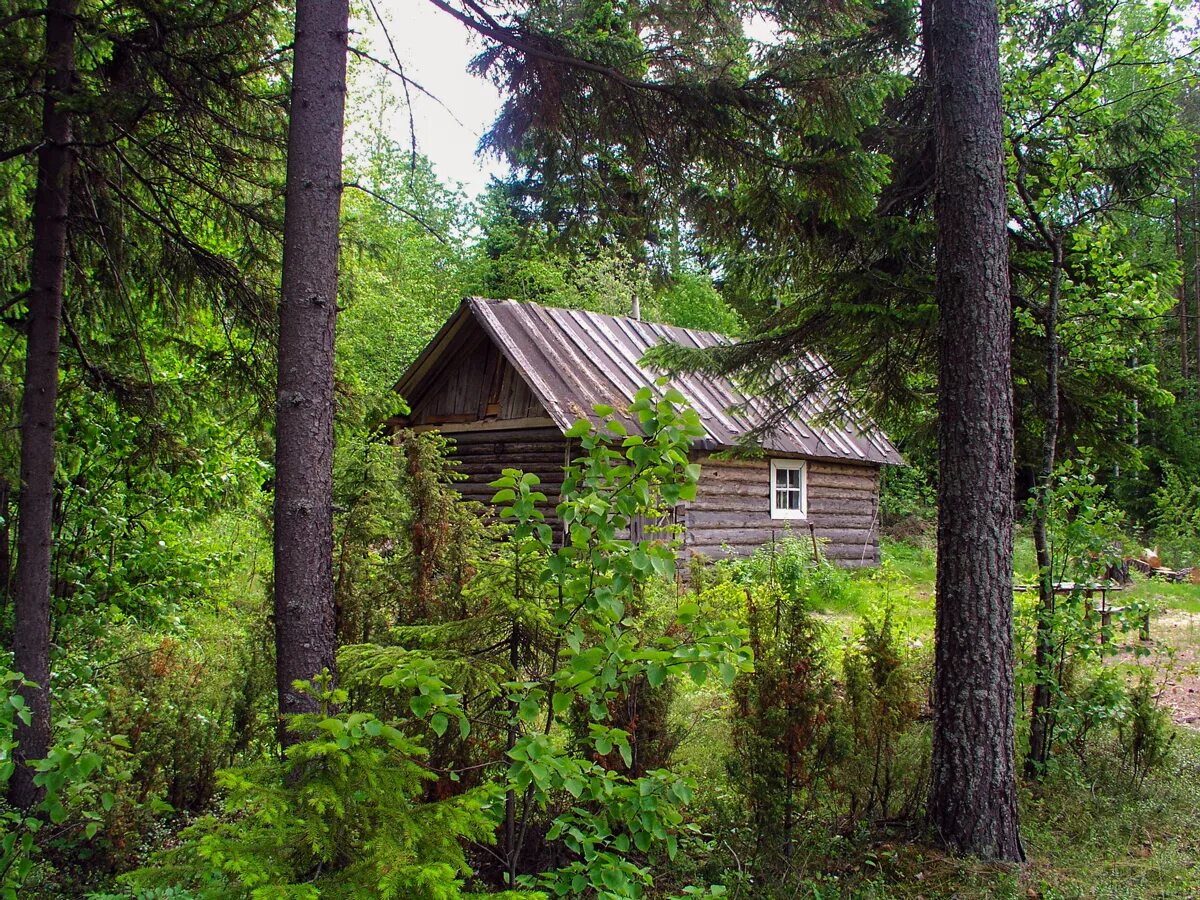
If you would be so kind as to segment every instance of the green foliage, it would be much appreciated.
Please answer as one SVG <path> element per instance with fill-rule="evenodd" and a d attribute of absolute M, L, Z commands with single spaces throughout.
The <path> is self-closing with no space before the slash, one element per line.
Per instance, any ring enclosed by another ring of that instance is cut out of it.
<path fill-rule="evenodd" d="M 893 466 L 884 468 L 881 478 L 880 495 L 881 524 L 891 531 L 907 528 L 911 531 L 918 531 L 934 519 L 936 507 L 936 490 L 929 473 L 918 466 Z M 913 535 L 903 533 L 899 536 L 908 537 Z"/>
<path fill-rule="evenodd" d="M 1045 500 L 1048 510 L 1048 530 L 1053 559 L 1051 577 L 1056 582 L 1078 582 L 1093 585 L 1103 578 L 1108 567 L 1121 559 L 1125 521 L 1124 513 L 1108 498 L 1107 487 L 1097 478 L 1097 466 L 1085 458 L 1062 462 L 1056 469 L 1050 492 Z M 1018 572 L 1018 577 L 1029 577 L 1029 583 L 1037 583 L 1031 573 Z M 1031 506 L 1038 501 L 1030 499 Z"/>
<path fill-rule="evenodd" d="M 123 405 L 107 394 L 76 382 L 67 387 L 58 423 L 61 489 L 55 567 L 60 628 L 100 631 L 132 618 L 146 625 L 173 617 L 200 603 L 210 602 L 221 594 L 226 574 L 237 569 L 244 548 L 227 542 L 206 527 L 218 514 L 233 509 L 251 517 L 269 469 L 260 459 L 253 433 L 233 426 L 227 417 L 235 414 L 210 379 L 217 373 L 205 363 L 166 351 L 151 358 L 166 371 L 157 389 L 160 406 L 151 412 Z M 217 339 L 208 322 L 194 337 L 195 341 Z M 248 548 L 259 535 L 252 524 L 242 530 Z"/>
<path fill-rule="evenodd" d="M 1126 603 L 1115 613 L 1101 613 L 1099 595 L 1092 589 L 1101 584 L 1110 565 L 1121 560 L 1120 512 L 1106 499 L 1104 486 L 1098 483 L 1092 466 L 1085 463 L 1065 463 L 1058 469 L 1049 500 L 1052 570 L 1044 575 L 1051 584 L 1072 586 L 1052 594 L 1053 600 L 1048 607 L 1038 603 L 1018 603 L 1016 623 L 1017 645 L 1022 651 L 1017 664 L 1018 692 L 1038 683 L 1047 687 L 1051 701 L 1046 715 L 1047 743 L 1051 757 L 1056 752 L 1068 752 L 1085 772 L 1091 763 L 1090 749 L 1103 735 L 1121 734 L 1126 726 L 1152 743 L 1153 719 L 1143 706 L 1130 722 L 1131 699 L 1141 688 L 1131 693 L 1122 672 L 1104 662 L 1122 649 L 1118 641 L 1139 631 L 1152 610 L 1144 600 Z M 1039 667 L 1036 654 L 1030 650 L 1040 632 L 1047 646 L 1044 665 Z M 1139 641 L 1129 648 L 1136 657 L 1146 656 L 1152 651 Z M 1159 759 L 1146 744 L 1148 758 Z M 1108 594 L 1110 607 L 1119 594 Z"/>
<path fill-rule="evenodd" d="M 451 488 L 457 476 L 454 464 L 446 459 L 447 440 L 435 433 L 398 432 L 391 441 L 354 423 L 342 427 L 335 463 L 335 589 L 341 643 L 356 644 L 379 639 L 380 634 L 401 625 L 432 624 L 458 614 L 472 605 L 466 590 L 490 537 L 476 506 L 464 502 Z"/>
<path fill-rule="evenodd" d="M 820 549 L 820 543 L 789 535 L 777 541 L 773 541 L 754 552 L 750 557 L 728 563 L 733 580 L 748 586 L 765 585 L 778 592 L 782 599 L 790 603 L 802 603 L 814 610 L 844 610 L 854 604 L 859 590 L 848 571 L 827 561 Z"/>
<path fill-rule="evenodd" d="M 161 886 L 184 886 L 195 898 L 344 897 L 372 896 L 421 900 L 454 900 L 461 896 L 462 879 L 470 873 L 461 843 L 465 840 L 488 842 L 493 838 L 495 790 L 479 789 L 442 802 L 420 802 L 423 784 L 433 777 L 420 763 L 428 751 L 393 725 L 366 713 L 329 714 L 330 707 L 347 701 L 345 692 L 329 689 L 327 676 L 315 684 L 324 712 L 293 717 L 291 727 L 308 738 L 290 747 L 282 761 L 269 760 L 220 775 L 224 794 L 221 815 L 205 818 L 181 833 L 182 845 L 159 854 L 152 866 L 125 877 L 133 889 Z"/>
<path fill-rule="evenodd" d="M 928 660 L 916 656 L 911 641 L 896 628 L 891 606 L 886 606 L 880 616 L 863 618 L 859 636 L 846 647 L 842 667 L 843 687 L 836 724 L 839 747 L 836 781 L 848 802 L 847 816 L 853 821 L 913 820 L 924 803 L 928 763 L 928 733 L 916 727 L 927 691 Z"/>
<path fill-rule="evenodd" d="M 922 644 L 897 623 L 888 599 L 864 615 L 838 655 L 835 619 L 814 613 L 803 594 L 792 599 L 770 583 L 741 585 L 728 579 L 705 585 L 697 601 L 720 609 L 740 603 L 747 617 L 756 669 L 736 681 L 729 710 L 725 781 L 706 793 L 710 830 L 720 838 L 738 872 L 722 875 L 767 896 L 789 896 L 808 885 L 807 861 L 841 853 L 834 845 L 850 828 L 871 828 L 880 822 L 916 819 L 924 802 L 929 752 L 929 730 L 921 720 L 929 679 L 930 661 L 918 650 Z"/>
<path fill-rule="evenodd" d="M 1153 508 L 1151 515 L 1154 539 L 1164 558 L 1177 566 L 1200 566 L 1200 485 L 1186 481 L 1178 469 L 1166 467 L 1159 488 L 1152 494 Z"/>
<path fill-rule="evenodd" d="M 110 734 L 103 730 L 100 710 L 94 709 L 79 717 L 59 713 L 54 724 L 55 742 L 46 758 L 33 763 L 36 772 L 34 781 L 43 794 L 33 809 L 23 813 L 0 800 L 0 897 L 10 900 L 26 895 L 44 866 L 46 855 L 67 848 L 77 841 L 90 841 L 98 835 L 107 812 L 113 808 L 114 796 L 108 788 L 120 774 L 129 740 L 123 735 Z M 16 688 L 25 683 L 20 674 L 0 669 L 0 797 L 5 790 L 13 773 L 13 730 L 17 719 L 28 723 L 30 714 Z"/>
<path fill-rule="evenodd" d="M 226 616 L 251 616 L 261 612 L 256 606 L 229 605 L 216 615 L 192 615 L 171 633 L 142 636 L 130 628 L 127 653 L 100 672 L 79 674 L 96 679 L 97 699 L 104 707 L 103 728 L 128 737 L 120 773 L 107 784 L 113 801 L 105 810 L 102 832 L 88 847 L 95 859 L 121 871 L 143 860 L 145 840 L 179 815 L 196 815 L 208 810 L 218 789 L 217 770 L 271 751 L 274 741 L 274 688 L 266 646 L 270 636 L 256 623 L 241 629 L 221 620 Z"/>
<path fill-rule="evenodd" d="M 756 868 L 769 878 L 787 870 L 800 823 L 819 804 L 819 788 L 833 759 L 834 747 L 830 716 L 834 700 L 834 686 L 823 649 L 824 629 L 802 599 L 775 590 L 747 591 L 747 619 L 756 668 L 737 682 L 733 696 L 736 708 L 729 765 L 730 777 L 748 805 Z"/>
<path fill-rule="evenodd" d="M 656 520 L 663 510 L 694 497 L 700 467 L 687 460 L 689 441 L 701 432 L 695 411 L 678 409 L 684 399 L 671 389 L 657 399 L 649 388 L 639 390 L 626 415 L 618 417 L 611 408 L 596 407 L 597 425 L 581 419 L 568 432 L 584 453 L 569 466 L 557 512 L 566 534 L 559 547 L 538 509 L 537 477 L 509 469 L 494 484 L 502 518 L 513 520 L 514 582 L 519 598 L 545 609 L 542 627 L 553 647 L 542 678 L 509 684 L 511 709 L 508 784 L 510 803 L 520 797 L 549 810 L 556 795 L 570 798 L 551 818 L 547 838 L 561 841 L 573 858 L 566 864 L 526 882 L 542 884 L 558 896 L 592 892 L 600 898 L 641 897 L 653 883 L 653 861 L 662 854 L 674 859 L 682 833 L 690 828 L 679 808 L 691 801 L 692 786 L 663 768 L 637 776 L 620 772 L 633 769 L 636 733 L 612 723 L 612 707 L 641 679 L 655 689 L 682 672 L 702 684 L 712 671 L 728 686 L 749 661 L 738 630 L 727 622 L 699 619 L 699 607 L 688 602 L 677 608 L 673 630 L 649 642 L 639 632 L 636 608 L 642 589 L 652 578 L 671 575 L 675 564 L 669 529 L 635 543 L 625 536 L 636 519 Z M 578 702 L 587 706 L 588 721 L 578 754 L 554 741 L 555 725 Z"/>
<path fill-rule="evenodd" d="M 22 897 L 76 896 L 109 874 L 142 862 L 147 848 L 175 827 L 176 818 L 206 809 L 217 786 L 214 770 L 257 755 L 274 740 L 274 689 L 262 627 L 261 588 L 248 577 L 261 533 L 253 524 L 219 519 L 198 523 L 195 544 L 209 549 L 235 543 L 247 552 L 225 554 L 224 584 L 213 578 L 204 586 L 216 596 L 173 598 L 187 609 L 166 617 L 152 607 L 144 618 L 114 616 L 108 629 L 78 629 L 91 640 L 85 651 L 58 654 L 55 662 L 54 751 L 38 772 L 49 790 L 39 818 L 27 818 L 12 834 L 30 833 L 18 859 L 6 858 L 8 878 L 23 880 Z M 249 585 L 251 599 L 228 596 Z M 11 721 L 0 732 L 11 740 Z M 61 616 L 65 628 L 73 624 L 71 618 Z M 0 758 L 10 759 L 7 749 L 0 748 Z M 7 766 L 0 773 L 7 782 Z"/>
<path fill-rule="evenodd" d="M 1133 785 L 1139 790 L 1143 787 L 1146 778 L 1151 771 L 1164 766 L 1174 736 L 1170 717 L 1157 700 L 1157 690 L 1150 672 L 1142 672 L 1134 686 L 1128 690 L 1128 709 L 1118 726 L 1118 746 L 1123 765 L 1127 767 Z"/>
<path fill-rule="evenodd" d="M 363 189 L 348 188 L 343 199 L 339 288 L 339 302 L 346 308 L 339 315 L 336 350 L 339 381 L 360 392 L 374 422 L 395 414 L 397 403 L 391 388 L 472 287 L 467 240 L 471 209 L 462 195 L 438 182 L 427 159 L 419 157 L 413 167 L 406 148 L 380 136 L 380 142 L 361 158 L 347 160 L 347 180 Z"/>

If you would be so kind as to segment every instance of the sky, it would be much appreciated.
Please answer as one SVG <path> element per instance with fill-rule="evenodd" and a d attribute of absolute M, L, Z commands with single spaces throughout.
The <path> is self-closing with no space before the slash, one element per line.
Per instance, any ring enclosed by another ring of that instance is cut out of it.
<path fill-rule="evenodd" d="M 468 196 L 476 196 L 486 185 L 491 174 L 503 174 L 504 166 L 493 155 L 476 156 L 475 149 L 499 110 L 500 96 L 494 84 L 466 72 L 468 65 L 481 48 L 481 43 L 467 28 L 425 0 L 375 0 L 407 75 L 437 96 L 446 108 L 412 88 L 410 93 L 418 150 L 430 159 L 443 182 L 461 182 Z M 355 26 L 371 42 L 371 54 L 395 65 L 384 32 L 371 17 L 358 21 Z M 408 116 L 401 107 L 388 115 L 388 129 L 398 141 L 408 142 Z M 402 96 L 398 78 L 385 75 L 392 89 Z M 371 16 L 370 2 L 364 11 Z"/>

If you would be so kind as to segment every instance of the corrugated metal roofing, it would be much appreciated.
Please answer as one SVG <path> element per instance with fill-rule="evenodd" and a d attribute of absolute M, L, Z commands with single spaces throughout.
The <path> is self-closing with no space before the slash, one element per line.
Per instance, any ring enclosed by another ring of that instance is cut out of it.
<path fill-rule="evenodd" d="M 454 319 L 469 312 L 493 339 L 517 371 L 524 377 L 557 425 L 564 430 L 580 417 L 596 418 L 592 408 L 599 403 L 626 410 L 638 388 L 653 384 L 662 374 L 639 363 L 649 349 L 664 342 L 699 348 L 732 343 L 725 335 L 618 317 L 512 301 L 469 298 Z M 828 407 L 828 392 L 818 389 L 801 400 L 793 414 L 784 417 L 760 438 L 764 451 L 829 459 L 885 464 L 902 464 L 904 460 L 885 434 L 870 423 L 815 424 Z M 669 380 L 696 409 L 707 435 L 696 443 L 705 450 L 733 447 L 769 419 L 762 400 L 748 396 L 729 380 L 700 374 L 684 374 Z M 794 362 L 807 375 L 817 374 L 826 367 L 820 358 L 810 353 Z M 398 385 L 402 391 L 420 365 L 420 359 Z"/>

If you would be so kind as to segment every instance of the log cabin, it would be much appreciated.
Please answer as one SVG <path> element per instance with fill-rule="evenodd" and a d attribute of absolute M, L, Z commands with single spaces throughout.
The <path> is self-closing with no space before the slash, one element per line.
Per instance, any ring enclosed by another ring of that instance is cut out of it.
<path fill-rule="evenodd" d="M 702 348 L 730 342 L 724 335 L 620 317 L 511 301 L 467 298 L 395 385 L 411 411 L 392 424 L 420 431 L 437 430 L 453 439 L 452 454 L 466 478 L 456 486 L 464 498 L 488 503 L 495 490 L 488 485 L 507 467 L 537 473 L 548 498 L 547 519 L 555 525 L 553 509 L 573 447 L 563 433 L 580 417 L 596 421 L 595 405 L 626 409 L 639 388 L 654 384 L 662 374 L 642 362 L 647 350 L 663 342 Z M 729 379 L 686 373 L 669 380 L 697 410 L 706 433 L 693 444 L 692 456 L 702 467 L 696 498 L 675 511 L 685 555 L 745 555 L 788 534 L 822 541 L 827 559 L 852 568 L 879 563 L 879 495 L 881 466 L 904 463 L 887 436 L 860 416 L 841 417 L 843 424 L 828 423 L 829 394 L 818 385 L 782 415 L 773 415 L 761 399 L 746 395 Z M 810 353 L 794 362 L 799 375 L 820 374 L 825 363 Z M 745 454 L 748 436 L 755 452 Z"/>

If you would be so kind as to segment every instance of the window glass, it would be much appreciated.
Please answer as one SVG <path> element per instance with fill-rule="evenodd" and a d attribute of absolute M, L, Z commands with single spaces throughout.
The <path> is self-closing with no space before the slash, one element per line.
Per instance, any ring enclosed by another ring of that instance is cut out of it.
<path fill-rule="evenodd" d="M 772 516 L 799 518 L 805 515 L 805 464 L 801 461 L 773 461 L 772 466 L 773 475 L 772 508 Z"/>

